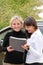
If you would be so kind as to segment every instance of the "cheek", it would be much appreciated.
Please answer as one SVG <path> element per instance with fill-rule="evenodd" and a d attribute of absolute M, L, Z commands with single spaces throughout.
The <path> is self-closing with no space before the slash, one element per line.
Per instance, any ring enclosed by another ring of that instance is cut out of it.
<path fill-rule="evenodd" d="M 31 28 L 27 28 L 25 29 L 29 32 L 32 32 L 32 29 Z"/>
<path fill-rule="evenodd" d="M 17 26 L 12 25 L 12 28 L 15 28 Z"/>
<path fill-rule="evenodd" d="M 18 28 L 22 28 L 22 25 L 18 25 Z"/>
<path fill-rule="evenodd" d="M 30 29 L 26 27 L 24 28 L 28 31 Z"/>
<path fill-rule="evenodd" d="M 11 27 L 12 29 L 16 29 L 16 26 L 12 25 Z"/>

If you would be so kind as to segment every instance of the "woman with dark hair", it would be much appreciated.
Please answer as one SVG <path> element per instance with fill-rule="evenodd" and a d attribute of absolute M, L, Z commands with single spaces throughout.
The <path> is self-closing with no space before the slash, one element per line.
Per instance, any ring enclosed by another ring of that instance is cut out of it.
<path fill-rule="evenodd" d="M 30 16 L 26 17 L 26 19 L 24 21 L 24 27 L 27 32 L 28 30 L 28 33 L 31 33 L 31 37 L 27 39 L 27 43 L 21 47 L 24 48 L 26 51 L 27 49 L 26 61 L 25 60 L 25 65 L 39 65 L 43 64 L 43 51 L 42 53 L 43 47 L 43 36 L 39 28 L 38 27 L 36 22 L 34 18 Z"/>

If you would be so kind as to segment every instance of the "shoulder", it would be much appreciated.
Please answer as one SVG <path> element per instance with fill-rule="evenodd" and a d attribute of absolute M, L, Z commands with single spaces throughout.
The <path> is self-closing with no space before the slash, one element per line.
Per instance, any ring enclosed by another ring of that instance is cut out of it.
<path fill-rule="evenodd" d="M 24 30 L 21 30 L 21 34 L 23 38 L 24 36 L 26 39 L 26 34 Z"/>
<path fill-rule="evenodd" d="M 7 32 L 5 35 L 5 37 L 9 37 L 12 33 L 12 30 L 11 32 Z"/>
<path fill-rule="evenodd" d="M 25 30 L 23 29 L 19 30 L 23 33 L 25 33 Z"/>
<path fill-rule="evenodd" d="M 27 35 L 26 34 L 24 30 L 21 30 L 21 34 Z"/>

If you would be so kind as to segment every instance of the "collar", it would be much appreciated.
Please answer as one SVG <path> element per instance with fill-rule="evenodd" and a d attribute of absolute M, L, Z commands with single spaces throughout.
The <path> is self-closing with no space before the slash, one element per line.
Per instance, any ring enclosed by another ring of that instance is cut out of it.
<path fill-rule="evenodd" d="M 31 38 L 35 36 L 42 36 L 42 34 L 39 28 L 33 33 L 32 32 Z"/>

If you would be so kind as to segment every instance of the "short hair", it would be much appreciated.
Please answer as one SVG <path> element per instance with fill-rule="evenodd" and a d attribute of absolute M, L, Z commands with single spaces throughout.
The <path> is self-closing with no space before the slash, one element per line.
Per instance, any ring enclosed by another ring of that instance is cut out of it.
<path fill-rule="evenodd" d="M 25 18 L 24 23 L 24 27 L 25 25 L 28 26 L 34 26 L 36 30 L 37 28 L 37 24 L 34 18 L 30 16 L 29 16 Z"/>
<path fill-rule="evenodd" d="M 18 20 L 22 23 L 23 23 L 23 18 L 22 20 L 21 16 L 13 16 L 10 21 L 10 27 L 12 23 L 12 22 L 17 19 Z"/>

